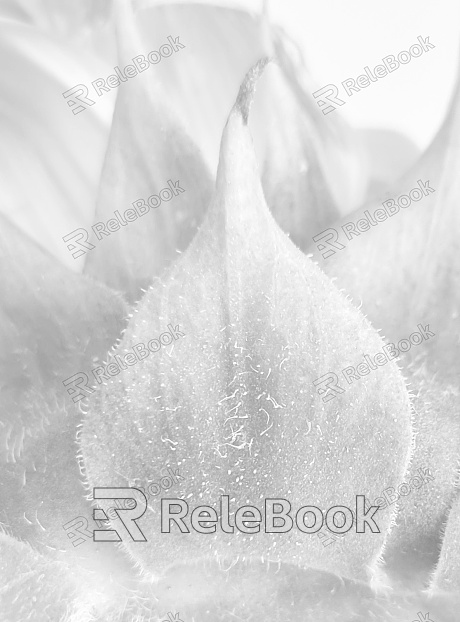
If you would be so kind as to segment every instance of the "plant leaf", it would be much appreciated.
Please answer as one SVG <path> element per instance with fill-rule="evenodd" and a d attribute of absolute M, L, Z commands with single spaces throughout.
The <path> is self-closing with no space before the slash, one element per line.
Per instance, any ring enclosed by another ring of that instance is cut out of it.
<path fill-rule="evenodd" d="M 178 467 L 184 479 L 174 492 L 192 504 L 217 503 L 222 493 L 232 496 L 235 508 L 245 503 L 262 504 L 265 497 L 288 497 L 294 506 L 313 504 L 325 510 L 338 504 L 354 507 L 356 494 L 374 499 L 381 490 L 382 478 L 390 485 L 400 481 L 407 463 L 412 436 L 409 401 L 403 380 L 394 362 L 381 367 L 326 404 L 316 393 L 313 381 L 320 376 L 361 360 L 364 353 L 381 350 L 383 342 L 367 320 L 342 296 L 320 270 L 298 250 L 276 224 L 266 207 L 250 135 L 246 123 L 254 82 L 264 63 L 260 63 L 247 76 L 224 131 L 216 191 L 204 223 L 188 250 L 152 286 L 137 307 L 117 352 L 122 355 L 140 342 L 147 344 L 171 325 L 185 334 L 163 349 L 112 378 L 92 397 L 80 442 L 89 486 L 115 486 L 137 481 L 144 485 L 156 480 L 163 466 Z M 148 541 L 140 547 L 122 543 L 146 572 L 154 576 L 178 560 L 186 562 L 206 556 L 267 558 L 339 572 L 345 576 L 363 577 L 379 556 L 393 510 L 379 512 L 380 533 L 350 533 L 341 546 L 323 548 L 314 534 L 258 534 L 250 539 L 240 534 L 158 534 L 158 501 L 139 523 Z"/>

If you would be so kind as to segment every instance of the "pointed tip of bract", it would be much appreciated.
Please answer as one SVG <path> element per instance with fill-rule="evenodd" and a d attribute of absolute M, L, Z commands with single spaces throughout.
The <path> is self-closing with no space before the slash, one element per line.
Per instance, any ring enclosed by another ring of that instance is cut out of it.
<path fill-rule="evenodd" d="M 250 109 L 253 99 L 257 82 L 264 70 L 266 66 L 272 59 L 268 57 L 264 57 L 257 62 L 247 73 L 240 88 L 233 110 L 239 112 L 243 119 L 245 125 L 247 125 Z"/>
<path fill-rule="evenodd" d="M 257 197 L 256 205 L 260 208 L 252 211 L 253 215 L 265 211 L 269 213 L 264 197 L 260 177 L 260 172 L 248 125 L 249 112 L 253 99 L 257 82 L 267 65 L 272 60 L 268 57 L 264 57 L 257 62 L 246 74 L 240 88 L 234 105 L 229 115 L 222 137 L 216 185 L 217 195 L 221 197 L 223 192 L 228 198 L 232 196 L 235 201 L 215 201 L 216 208 L 233 207 L 226 213 L 227 227 L 232 219 L 238 222 L 238 218 L 244 218 L 244 222 L 250 216 L 245 204 L 241 199 L 244 194 L 248 197 Z"/>

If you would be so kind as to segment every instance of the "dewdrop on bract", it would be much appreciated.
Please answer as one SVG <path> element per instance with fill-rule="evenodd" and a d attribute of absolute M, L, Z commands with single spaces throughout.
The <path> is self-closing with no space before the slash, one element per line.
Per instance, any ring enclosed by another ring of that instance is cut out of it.
<path fill-rule="evenodd" d="M 202 504 L 218 508 L 221 495 L 229 495 L 233 509 L 248 504 L 264 509 L 264 498 L 287 498 L 294 509 L 311 504 L 325 511 L 336 504 L 355 508 L 357 494 L 373 499 L 381 492 L 383 482 L 394 486 L 400 482 L 406 466 L 412 437 L 409 401 L 404 382 L 394 362 L 378 368 L 326 403 L 317 393 L 313 381 L 331 371 L 341 374 L 341 370 L 362 360 L 363 352 L 379 352 L 384 343 L 366 319 L 338 291 L 323 273 L 291 243 L 275 222 L 265 202 L 247 122 L 254 85 L 265 63 L 261 61 L 248 73 L 224 130 L 215 194 L 202 227 L 185 253 L 153 284 L 139 304 L 117 350 L 121 354 L 161 333 L 169 322 L 178 326 L 185 336 L 110 379 L 99 390 L 82 430 L 81 447 L 89 486 L 120 486 L 136 476 L 146 483 L 163 465 L 177 466 L 183 479 L 173 497 L 187 500 L 190 511 Z M 219 526 L 215 534 L 180 533 L 174 524 L 170 534 L 160 533 L 160 497 L 139 522 L 147 540 L 141 547 L 125 538 L 123 545 L 146 573 L 157 577 L 170 565 L 216 556 L 230 563 L 240 557 L 289 562 L 304 567 L 309 566 L 363 579 L 380 555 L 393 510 L 378 511 L 379 533 L 350 533 L 341 546 L 324 548 L 317 537 L 294 528 L 287 533 L 241 534 L 224 534 Z"/>

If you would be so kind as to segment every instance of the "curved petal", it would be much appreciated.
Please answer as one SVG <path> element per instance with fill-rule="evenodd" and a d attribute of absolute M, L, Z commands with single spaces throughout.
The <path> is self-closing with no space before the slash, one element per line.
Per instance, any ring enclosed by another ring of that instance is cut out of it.
<path fill-rule="evenodd" d="M 58 33 L 67 37 L 72 36 L 84 26 L 97 20 L 104 21 L 108 18 L 112 5 L 112 0 L 81 0 L 77 3 L 72 0 L 38 0 L 31 2 L 24 0 L 3 0 L 0 10 L 1 16 L 6 16 L 34 26 L 45 32 L 48 31 L 54 35 Z"/>
<path fill-rule="evenodd" d="M 313 256 L 329 276 L 336 278 L 337 285 L 345 290 L 362 308 L 373 324 L 384 332 L 388 339 L 395 343 L 413 333 L 419 323 L 424 326 L 429 323 L 436 336 L 426 346 L 430 354 L 430 366 L 440 371 L 457 387 L 460 370 L 460 322 L 460 306 L 458 282 L 460 268 L 457 237 L 460 230 L 460 211 L 458 207 L 460 196 L 460 182 L 458 174 L 460 159 L 460 78 L 444 123 L 421 160 L 379 199 L 387 202 L 385 208 L 377 201 L 369 203 L 353 214 L 334 224 L 341 250 L 325 245 L 330 251 L 324 259 L 317 248 L 312 247 Z M 359 226 L 363 230 L 356 229 L 359 219 L 365 219 Z M 376 208 L 381 210 L 376 218 Z M 399 204 L 395 203 L 403 195 Z"/>
<path fill-rule="evenodd" d="M 61 93 L 79 83 L 89 83 L 94 75 L 84 68 L 85 59 L 79 60 L 69 48 L 52 40 L 28 26 L 2 21 L 0 25 L 0 130 L 2 137 L 0 144 L 0 166 L 3 173 L 0 194 L 0 211 L 6 215 L 33 239 L 76 271 L 76 264 L 61 238 L 78 227 L 83 227 L 93 219 L 97 188 L 107 139 L 111 112 L 110 104 L 102 101 L 89 112 L 73 115 Z M 90 71 L 97 72 L 101 64 L 95 57 Z"/>
<path fill-rule="evenodd" d="M 130 596 L 129 591 L 118 583 L 111 582 L 112 576 L 101 568 L 91 572 L 75 564 L 69 564 L 69 560 L 57 561 L 50 559 L 34 550 L 30 545 L 19 541 L 5 534 L 0 531 L 0 596 L 3 620 L 52 620 L 66 622 L 86 622 L 90 620 L 101 622 L 118 619 L 111 616 L 110 612 L 114 610 L 119 614 Z"/>
<path fill-rule="evenodd" d="M 124 291 L 131 301 L 138 300 L 142 288 L 148 287 L 152 279 L 181 251 L 187 247 L 203 217 L 212 191 L 211 177 L 196 146 L 189 138 L 175 116 L 151 72 L 148 76 L 141 76 L 119 89 L 110 138 L 100 188 L 93 235 L 91 242 L 96 247 L 88 254 L 85 270 L 112 287 Z M 131 13 L 125 5 L 120 5 L 118 14 L 119 30 L 119 55 L 121 61 L 128 61 L 140 44 Z M 105 222 L 114 217 L 115 210 L 121 215 L 114 220 L 120 230 L 110 234 L 105 230 Z M 130 209 L 132 221 L 124 220 L 123 214 Z M 181 62 L 180 58 L 168 59 L 170 65 Z M 98 232 L 101 225 L 105 233 Z"/>

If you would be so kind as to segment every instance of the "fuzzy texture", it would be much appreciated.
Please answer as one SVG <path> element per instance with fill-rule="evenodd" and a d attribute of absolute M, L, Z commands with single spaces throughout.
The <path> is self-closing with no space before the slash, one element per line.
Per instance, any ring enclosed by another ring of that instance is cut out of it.
<path fill-rule="evenodd" d="M 406 575 L 409 565 L 414 564 L 427 581 L 430 566 L 436 559 L 440 545 L 439 531 L 454 496 L 455 474 L 460 461 L 460 384 L 460 301 L 458 284 L 460 273 L 457 232 L 460 224 L 458 204 L 460 193 L 458 170 L 460 159 L 460 78 L 458 78 L 446 119 L 421 160 L 382 196 L 333 225 L 346 247 L 324 260 L 316 248 L 313 252 L 314 258 L 339 288 L 358 304 L 371 322 L 383 332 L 387 341 L 395 344 L 418 331 L 418 325 L 427 326 L 435 335 L 401 356 L 399 361 L 414 393 L 416 452 L 412 465 L 414 471 L 425 462 L 436 475 L 434 486 L 426 486 L 400 503 L 402 509 L 388 553 L 388 564 Z M 347 222 L 357 223 L 367 209 L 372 214 L 382 206 L 381 200 L 395 199 L 418 186 L 418 180 L 428 183 L 435 191 L 359 235 L 348 241 L 341 227 Z M 410 470 L 401 481 L 408 481 L 413 474 Z"/>
<path fill-rule="evenodd" d="M 114 622 L 121 619 L 109 613 L 112 609 L 120 611 L 129 594 L 128 590 L 124 589 L 110 581 L 110 574 L 97 569 L 89 572 L 80 566 L 63 561 L 52 560 L 34 550 L 30 545 L 18 541 L 0 532 L 0 544 L 2 552 L 0 559 L 0 599 L 2 622 L 54 621 L 58 622 Z M 10 571 L 14 567 L 14 575 Z"/>
<path fill-rule="evenodd" d="M 89 278 L 78 275 L 57 264 L 51 256 L 29 240 L 3 217 L 0 221 L 0 298 L 2 302 L 0 338 L 0 363 L 3 368 L 0 397 L 0 499 L 0 526 L 16 536 L 52 552 L 74 549 L 61 526 L 83 511 L 88 516 L 76 456 L 75 430 L 82 417 L 81 411 L 68 395 L 62 381 L 80 371 L 89 371 L 97 358 L 102 358 L 121 333 L 128 308 L 121 296 Z"/>
<path fill-rule="evenodd" d="M 356 494 L 376 498 L 384 482 L 396 486 L 406 469 L 412 437 L 409 398 L 397 365 L 390 363 L 368 375 L 326 405 L 316 392 L 313 381 L 322 375 L 361 361 L 364 353 L 380 351 L 384 342 L 365 319 L 334 287 L 315 265 L 297 250 L 272 219 L 264 200 L 251 138 L 238 107 L 234 107 L 224 131 L 216 192 L 204 225 L 186 253 L 152 286 L 135 310 L 118 350 L 121 355 L 135 344 L 144 343 L 166 330 L 167 323 L 179 326 L 186 336 L 108 381 L 92 399 L 82 434 L 81 447 L 89 486 L 126 486 L 135 479 L 145 485 L 164 465 L 177 466 L 185 480 L 174 495 L 188 500 L 192 507 L 203 504 L 217 505 L 220 495 L 229 493 L 233 509 L 247 503 L 262 507 L 265 497 L 289 498 L 294 509 L 311 504 L 325 510 L 337 504 L 354 508 Z M 149 542 L 137 547 L 127 540 L 123 543 L 145 572 L 155 575 L 172 563 L 215 555 L 221 558 L 240 556 L 289 561 L 303 567 L 308 565 L 364 579 L 379 557 L 394 509 L 377 512 L 381 533 L 352 534 L 332 550 L 319 546 L 316 535 L 301 534 L 296 528 L 285 534 L 196 534 L 159 534 L 159 499 L 139 523 Z"/>
<path fill-rule="evenodd" d="M 456 595 L 460 606 L 460 495 L 459 493 L 449 513 L 447 523 L 445 527 L 443 543 L 439 560 L 430 587 L 431 593 L 435 594 L 441 592 L 445 592 Z M 458 492 L 460 493 L 460 481 L 459 480 Z"/>
<path fill-rule="evenodd" d="M 436 563 L 442 543 L 442 527 L 445 522 L 449 510 L 458 491 L 455 487 L 459 476 L 460 466 L 460 421 L 456 407 L 459 397 L 457 388 L 449 384 L 437 381 L 432 373 L 428 372 L 425 365 L 417 364 L 409 367 L 409 376 L 410 386 L 414 388 L 413 404 L 416 414 L 414 427 L 415 431 L 415 446 L 411 465 L 404 477 L 404 482 L 408 483 L 412 477 L 419 477 L 419 468 L 427 468 L 434 479 L 417 488 L 413 487 L 408 495 L 399 497 L 396 525 L 393 529 L 386 547 L 385 560 L 388 569 L 394 575 L 404 575 L 406 579 L 419 575 L 426 584 L 430 572 Z"/>

